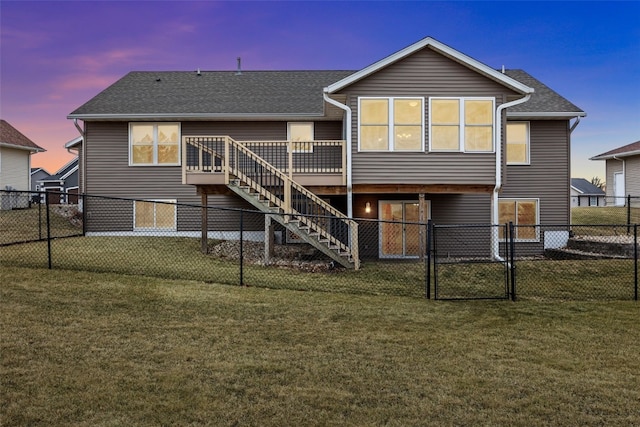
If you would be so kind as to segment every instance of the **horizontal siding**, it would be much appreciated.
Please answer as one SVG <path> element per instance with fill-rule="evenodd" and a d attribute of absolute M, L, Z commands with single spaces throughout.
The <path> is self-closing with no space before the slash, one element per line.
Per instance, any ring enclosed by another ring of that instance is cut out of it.
<path fill-rule="evenodd" d="M 128 165 L 128 122 L 87 122 L 86 127 L 86 165 L 88 173 L 86 179 L 86 193 L 93 196 L 102 196 L 139 199 L 166 199 L 175 200 L 179 203 L 199 205 L 202 200 L 196 192 L 196 186 L 182 185 L 182 170 L 180 166 L 143 166 L 133 167 Z M 95 199 L 87 201 L 87 217 L 88 231 L 127 231 L 133 228 L 133 211 L 131 202 L 101 201 Z M 222 195 L 209 195 L 209 206 L 225 208 L 239 208 L 253 210 L 252 206 L 238 197 Z M 191 209 L 180 209 L 178 213 L 179 231 L 188 231 L 197 230 L 200 225 L 200 211 Z M 210 230 L 237 230 L 239 222 L 234 214 L 220 217 L 218 221 L 210 222 Z M 264 221 L 261 215 L 251 215 L 244 218 L 247 230 L 263 230 Z M 105 208 L 110 204 L 113 208 Z"/>
<path fill-rule="evenodd" d="M 566 224 L 570 222 L 570 215 L 569 136 L 568 121 L 559 120 L 557 121 L 530 121 L 530 165 L 506 165 L 505 183 L 500 198 L 539 198 L 540 224 Z"/>
<path fill-rule="evenodd" d="M 626 184 L 625 189 L 627 194 L 636 197 L 640 197 L 640 155 L 626 158 L 625 162 Z"/>
<path fill-rule="evenodd" d="M 16 190 L 26 191 L 30 191 L 29 179 L 30 173 L 29 158 L 30 152 L 25 150 L 0 147 L 0 189 L 4 189 L 9 186 Z"/>
<path fill-rule="evenodd" d="M 622 161 L 614 159 L 607 159 L 606 162 L 606 196 L 610 198 L 615 197 L 615 193 L 614 184 L 615 180 L 613 174 L 623 172 L 623 165 Z"/>
<path fill-rule="evenodd" d="M 466 67 L 427 48 L 420 51 L 346 88 L 344 93 L 348 95 L 348 102 L 353 112 L 352 121 L 352 149 L 353 183 L 358 184 L 374 183 L 409 184 L 493 184 L 495 180 L 495 154 L 489 154 L 392 152 L 382 153 L 358 152 L 358 96 L 417 96 L 425 98 L 425 141 L 428 141 L 428 98 L 436 96 L 478 96 L 496 98 L 496 105 L 514 92 Z"/>

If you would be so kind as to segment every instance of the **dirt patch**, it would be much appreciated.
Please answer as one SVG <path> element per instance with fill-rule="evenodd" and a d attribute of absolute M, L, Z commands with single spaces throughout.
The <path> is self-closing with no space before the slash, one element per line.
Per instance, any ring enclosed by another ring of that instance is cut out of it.
<path fill-rule="evenodd" d="M 307 244 L 295 244 L 291 245 L 274 245 L 274 253 L 270 260 L 270 265 L 280 267 L 315 272 L 333 271 L 341 268 L 325 255 L 316 249 Z M 209 255 L 218 258 L 232 260 L 239 260 L 240 256 L 240 246 L 239 241 L 233 241 L 229 240 L 216 243 L 209 246 L 208 251 Z M 243 242 L 242 253 L 243 251 L 243 261 L 255 265 L 265 265 L 264 252 L 264 243 L 260 242 Z"/>

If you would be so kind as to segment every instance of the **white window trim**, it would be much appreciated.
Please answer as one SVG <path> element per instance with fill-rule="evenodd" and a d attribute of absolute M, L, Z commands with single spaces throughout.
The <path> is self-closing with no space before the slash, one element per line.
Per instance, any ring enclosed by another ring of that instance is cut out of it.
<path fill-rule="evenodd" d="M 287 141 L 291 142 L 291 133 L 290 129 L 292 124 L 303 125 L 311 125 L 311 132 L 312 138 L 310 142 L 315 141 L 315 122 L 287 122 Z M 293 153 L 313 153 L 314 148 L 314 144 L 310 144 L 310 150 L 293 150 Z"/>
<path fill-rule="evenodd" d="M 514 202 L 523 201 L 536 201 L 536 224 L 531 225 L 535 227 L 536 237 L 533 239 L 521 239 L 517 238 L 513 240 L 516 242 L 535 243 L 540 242 L 540 198 L 522 197 L 508 197 L 506 198 L 499 198 L 498 201 L 501 202 L 516 201 Z M 517 216 L 516 216 L 514 225 L 520 225 L 517 222 Z M 522 226 L 527 226 L 526 224 Z"/>
<path fill-rule="evenodd" d="M 488 154 L 495 153 L 495 128 L 496 124 L 495 103 L 495 98 L 489 97 L 446 97 L 429 97 L 428 101 L 429 115 L 428 119 L 429 143 L 428 152 L 439 152 L 480 154 Z M 492 121 L 492 142 L 491 140 L 492 148 L 488 151 L 466 151 L 464 138 L 465 134 L 465 124 L 464 120 L 465 112 L 465 101 L 491 101 Z M 433 149 L 431 140 L 432 134 L 432 123 L 431 119 L 432 115 L 432 100 L 459 100 L 459 149 L 455 150 L 443 149 Z"/>
<path fill-rule="evenodd" d="M 133 204 L 133 231 L 140 231 L 144 232 L 153 231 L 177 231 L 177 199 L 145 199 L 143 200 L 135 200 Z M 174 208 L 174 217 L 173 226 L 170 228 L 146 227 L 136 227 L 136 202 L 150 202 L 154 203 L 154 225 L 157 224 L 156 215 L 157 215 L 156 208 L 156 204 L 157 202 L 173 204 Z"/>
<path fill-rule="evenodd" d="M 181 166 L 181 156 L 182 152 L 181 143 L 181 122 L 129 122 L 128 131 L 128 165 L 136 167 L 146 167 L 151 166 L 155 167 L 174 166 Z M 132 127 L 135 125 L 150 125 L 154 126 L 153 160 L 153 163 L 133 163 L 133 154 Z M 158 147 L 158 140 L 157 136 L 158 129 L 158 125 L 177 125 L 178 129 L 178 163 L 158 163 L 157 155 Z"/>
<path fill-rule="evenodd" d="M 523 123 L 526 124 L 526 162 L 509 162 L 506 157 L 505 159 L 506 164 L 510 166 L 513 165 L 531 165 L 530 150 L 530 121 L 507 121 L 507 126 L 510 124 L 519 124 Z M 508 153 L 508 144 L 506 136 L 506 127 L 505 129 L 505 144 L 506 148 L 505 152 Z"/>
<path fill-rule="evenodd" d="M 385 96 L 367 96 L 358 98 L 358 121 L 357 125 L 358 141 L 358 152 L 397 152 L 402 153 L 421 152 L 425 152 L 425 98 L 420 96 L 399 96 L 395 97 Z M 362 149 L 361 144 L 361 137 L 360 133 L 361 125 L 361 101 L 368 99 L 387 99 L 389 108 L 388 111 L 388 133 L 389 149 L 385 150 L 378 150 Z M 394 116 L 394 99 L 413 99 L 420 100 L 421 104 L 421 145 L 419 149 L 413 150 L 395 150 L 394 143 L 394 130 L 395 124 L 392 120 Z"/>

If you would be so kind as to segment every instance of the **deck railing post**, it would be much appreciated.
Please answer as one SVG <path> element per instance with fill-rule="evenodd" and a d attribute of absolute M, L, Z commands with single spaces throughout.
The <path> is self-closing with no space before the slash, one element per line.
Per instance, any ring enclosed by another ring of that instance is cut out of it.
<path fill-rule="evenodd" d="M 230 150 L 229 151 L 230 145 L 230 139 L 227 135 L 225 138 L 224 136 L 224 155 L 223 164 L 225 180 L 225 184 L 228 185 L 230 182 L 230 176 L 229 172 L 230 164 L 230 158 L 229 154 Z"/>

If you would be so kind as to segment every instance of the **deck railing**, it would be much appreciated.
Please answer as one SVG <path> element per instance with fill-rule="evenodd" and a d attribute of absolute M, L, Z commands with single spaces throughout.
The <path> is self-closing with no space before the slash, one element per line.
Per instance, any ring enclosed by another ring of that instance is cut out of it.
<path fill-rule="evenodd" d="M 243 145 L 270 164 L 291 177 L 294 174 L 339 174 L 346 178 L 346 143 L 342 140 L 321 140 L 319 141 L 234 141 L 237 143 Z M 224 150 L 224 144 L 225 136 L 191 136 L 183 138 L 185 139 L 183 156 L 185 161 L 185 171 L 190 173 L 205 172 L 222 172 L 222 164 L 221 157 Z"/>
<path fill-rule="evenodd" d="M 345 215 L 292 179 L 293 173 L 344 173 L 345 145 L 340 141 L 286 142 L 239 142 L 225 136 L 183 136 L 184 142 L 183 154 L 185 161 L 184 172 L 205 172 L 218 173 L 224 176 L 224 184 L 229 185 L 232 180 L 239 180 L 242 186 L 246 186 L 282 210 L 285 215 L 291 215 L 291 220 L 297 221 L 311 234 L 316 236 L 318 240 L 328 242 L 329 246 L 347 254 L 357 270 L 359 266 L 357 223 Z M 318 154 L 327 151 L 308 162 L 302 161 L 300 155 Z M 340 165 L 336 164 L 336 154 L 330 154 L 332 150 L 340 150 Z M 268 159 L 276 163 L 281 162 L 278 166 L 272 164 Z M 313 144 L 312 151 L 309 144 Z"/>

